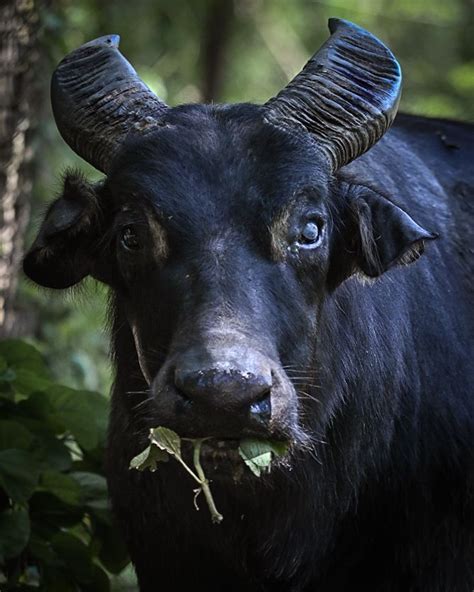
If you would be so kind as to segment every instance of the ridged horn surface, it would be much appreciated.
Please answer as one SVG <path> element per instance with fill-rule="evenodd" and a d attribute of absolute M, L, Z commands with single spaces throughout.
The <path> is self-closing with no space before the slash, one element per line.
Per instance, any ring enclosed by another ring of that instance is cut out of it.
<path fill-rule="evenodd" d="M 395 117 L 400 99 L 402 78 L 400 66 L 391 51 L 373 35 L 354 24 L 340 19 L 329 19 L 331 36 L 300 72 L 277 96 L 266 103 L 266 120 L 277 125 L 304 128 L 314 136 L 327 155 L 334 171 L 350 162 L 365 152 L 378 141 L 389 128 Z"/>
<path fill-rule="evenodd" d="M 53 75 L 51 86 L 51 95 L 53 111 L 57 126 L 63 138 L 75 152 L 99 170 L 106 173 L 114 156 L 129 133 L 133 131 L 139 133 L 159 124 L 160 118 L 167 108 L 140 79 L 134 69 L 118 50 L 120 38 L 117 34 L 101 37 L 83 45 L 68 55 L 60 62 Z"/>

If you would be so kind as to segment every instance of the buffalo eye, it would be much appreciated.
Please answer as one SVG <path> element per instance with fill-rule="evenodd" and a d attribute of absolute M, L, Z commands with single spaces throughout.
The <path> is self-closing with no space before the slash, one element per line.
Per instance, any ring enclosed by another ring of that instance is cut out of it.
<path fill-rule="evenodd" d="M 296 242 L 297 242 L 298 247 L 303 248 L 309 249 L 317 247 L 321 241 L 322 233 L 317 221 L 312 220 L 306 222 L 302 229 L 300 234 Z"/>
<path fill-rule="evenodd" d="M 136 251 L 141 248 L 141 244 L 139 240 L 136 232 L 132 226 L 125 226 L 121 231 L 120 238 L 120 242 L 123 248 L 129 251 Z"/>

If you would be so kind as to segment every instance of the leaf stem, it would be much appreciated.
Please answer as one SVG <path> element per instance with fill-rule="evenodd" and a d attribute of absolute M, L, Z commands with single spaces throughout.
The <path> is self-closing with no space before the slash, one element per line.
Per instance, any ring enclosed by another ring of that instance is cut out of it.
<path fill-rule="evenodd" d="M 196 439 L 194 442 L 194 447 L 193 460 L 196 471 L 199 477 L 201 486 L 210 510 L 213 523 L 218 524 L 223 521 L 223 515 L 219 513 L 215 505 L 214 499 L 211 492 L 208 479 L 206 477 L 201 464 L 200 459 L 201 446 L 204 439 Z"/>

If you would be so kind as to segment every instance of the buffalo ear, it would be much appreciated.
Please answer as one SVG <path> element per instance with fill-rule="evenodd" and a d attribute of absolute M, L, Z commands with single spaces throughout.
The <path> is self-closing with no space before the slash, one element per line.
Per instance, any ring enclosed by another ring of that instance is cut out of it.
<path fill-rule="evenodd" d="M 99 211 L 95 186 L 76 173 L 69 173 L 65 176 L 63 195 L 49 207 L 36 239 L 24 258 L 23 267 L 25 274 L 32 280 L 45 287 L 58 289 L 67 288 L 77 283 L 91 272 L 91 249 L 98 235 Z"/>
<path fill-rule="evenodd" d="M 424 253 L 425 241 L 437 239 L 438 235 L 427 230 L 414 221 L 405 211 L 377 192 L 361 186 L 352 186 L 349 192 L 349 199 L 346 205 L 349 211 L 344 226 L 343 239 L 339 243 L 338 254 L 336 264 L 344 277 L 339 277 L 339 281 L 358 271 L 369 278 L 376 278 L 394 266 L 411 264 Z"/>

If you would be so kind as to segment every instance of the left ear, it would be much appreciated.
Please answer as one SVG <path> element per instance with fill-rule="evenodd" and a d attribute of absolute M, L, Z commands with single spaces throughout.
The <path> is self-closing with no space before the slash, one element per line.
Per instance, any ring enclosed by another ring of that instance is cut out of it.
<path fill-rule="evenodd" d="M 425 240 L 434 240 L 439 236 L 427 230 L 414 221 L 405 211 L 380 194 L 368 188 L 360 186 L 352 186 L 349 192 L 349 201 L 347 205 L 342 243 L 338 241 L 344 252 L 338 254 L 339 264 L 346 269 L 346 277 L 353 272 L 358 270 L 368 277 L 375 278 L 396 265 L 407 265 L 417 260 L 424 253 Z M 341 261 L 341 257 L 345 259 L 349 256 L 353 261 Z"/>
<path fill-rule="evenodd" d="M 88 182 L 79 173 L 69 172 L 65 175 L 63 194 L 49 208 L 34 243 L 26 254 L 23 263 L 24 272 L 32 280 L 44 287 L 62 289 L 75 285 L 92 272 L 94 259 L 92 250 L 100 233 L 100 212 L 96 185 Z"/>

